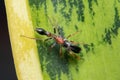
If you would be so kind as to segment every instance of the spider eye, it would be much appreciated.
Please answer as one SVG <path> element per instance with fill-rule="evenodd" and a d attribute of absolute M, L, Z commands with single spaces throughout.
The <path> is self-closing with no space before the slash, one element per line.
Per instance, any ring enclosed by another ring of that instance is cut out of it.
<path fill-rule="evenodd" d="M 40 34 L 43 35 L 47 35 L 45 30 L 41 28 L 36 28 L 35 31 Z"/>

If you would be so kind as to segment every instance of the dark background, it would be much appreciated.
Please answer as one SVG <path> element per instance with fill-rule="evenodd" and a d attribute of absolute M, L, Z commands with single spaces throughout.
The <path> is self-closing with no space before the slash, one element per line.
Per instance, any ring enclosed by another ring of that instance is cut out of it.
<path fill-rule="evenodd" d="M 15 69 L 13 61 L 12 53 L 10 41 L 9 37 L 8 28 L 6 14 L 4 0 L 0 0 L 0 80 L 17 80 L 16 73 L 15 74 Z"/>

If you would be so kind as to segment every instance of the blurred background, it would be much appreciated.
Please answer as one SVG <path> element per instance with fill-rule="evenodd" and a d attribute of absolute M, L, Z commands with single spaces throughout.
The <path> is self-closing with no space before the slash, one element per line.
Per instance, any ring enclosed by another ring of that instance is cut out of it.
<path fill-rule="evenodd" d="M 4 0 L 0 0 L 0 80 L 17 80 L 16 73 L 15 74 L 15 69 L 13 61 L 12 52 L 10 42 L 8 30 L 7 20 L 6 15 L 5 7 Z"/>

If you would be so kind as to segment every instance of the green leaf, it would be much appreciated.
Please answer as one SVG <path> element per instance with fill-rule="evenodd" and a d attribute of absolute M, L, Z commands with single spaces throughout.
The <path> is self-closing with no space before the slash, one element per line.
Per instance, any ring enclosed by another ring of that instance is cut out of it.
<path fill-rule="evenodd" d="M 112 1 L 106 0 L 87 0 L 89 1 L 83 0 L 29 0 L 30 9 L 34 28 L 39 27 L 44 29 L 49 32 L 54 33 L 53 29 L 55 25 L 56 26 L 60 26 L 62 31 L 62 35 L 65 37 L 79 30 L 80 32 L 68 39 L 70 40 L 81 43 L 85 43 L 87 45 L 79 44 L 82 49 L 82 51 L 77 55 L 81 57 L 80 61 L 76 59 L 75 58 L 68 55 L 69 54 L 64 48 L 62 52 L 63 53 L 63 57 L 61 58 L 59 54 L 59 45 L 56 46 L 49 51 L 48 49 L 50 46 L 54 41 L 49 41 L 43 42 L 47 37 L 35 33 L 36 37 L 42 39 L 43 41 L 37 41 L 37 45 L 40 59 L 41 66 L 44 80 L 120 80 L 120 68 L 119 70 L 120 64 L 120 51 L 119 53 L 120 45 L 119 47 L 120 39 L 120 9 L 119 4 L 120 6 L 120 1 L 118 0 L 110 0 Z"/>
<path fill-rule="evenodd" d="M 119 70 L 120 64 L 120 53 L 119 51 L 120 47 L 119 43 L 120 43 L 120 13 L 120 1 L 118 0 L 66 0 L 29 0 L 30 11 L 30 15 L 32 19 L 32 25 L 34 29 L 38 27 L 42 28 L 49 32 L 54 33 L 54 32 L 53 28 L 56 26 L 60 26 L 61 34 L 62 36 L 66 37 L 70 34 L 74 33 L 77 31 L 81 31 L 68 39 L 68 40 L 75 41 L 73 42 L 79 43 L 79 47 L 83 50 L 76 56 L 80 57 L 80 60 L 79 60 L 73 56 L 70 55 L 68 51 L 65 50 L 67 49 L 62 48 L 62 58 L 59 53 L 60 46 L 56 45 L 55 47 L 50 50 L 49 49 L 51 45 L 51 44 L 55 41 L 51 40 L 44 42 L 44 41 L 47 37 L 40 35 L 35 32 L 35 34 L 36 38 L 40 38 L 40 41 L 35 41 L 37 42 L 37 46 L 43 77 L 44 80 L 120 80 L 120 68 Z M 26 33 L 26 35 L 32 36 L 31 35 L 33 34 Z"/>
<path fill-rule="evenodd" d="M 120 6 L 120 1 L 118 0 L 110 0 L 112 1 L 106 0 L 16 0 L 5 0 L 9 30 L 11 43 L 12 47 L 14 61 L 17 75 L 19 80 L 37 80 L 42 79 L 43 75 L 44 80 L 120 80 L 120 68 L 120 51 L 119 53 L 120 45 L 119 47 L 120 39 L 120 9 L 119 4 Z M 33 29 L 34 27 L 34 29 L 38 27 L 42 28 L 49 32 L 54 33 L 53 27 L 58 26 L 59 26 L 61 31 L 60 34 L 66 38 L 69 35 L 76 32 L 77 31 L 81 31 L 68 39 L 70 41 L 74 41 L 75 43 L 79 43 L 79 47 L 83 50 L 76 56 L 80 57 L 80 60 L 76 59 L 75 57 L 70 55 L 68 51 L 65 50 L 67 49 L 62 48 L 62 58 L 59 53 L 60 46 L 56 45 L 55 47 L 50 50 L 49 51 L 51 44 L 56 41 L 51 40 L 44 42 L 44 41 L 47 37 L 37 34 Z M 30 37 L 34 37 L 34 35 L 41 40 L 39 41 L 34 42 L 36 41 L 22 37 L 19 35 L 22 35 Z M 41 68 L 42 69 L 42 77 L 41 75 Z M 37 42 L 37 50 L 36 47 L 36 42 Z M 29 12 L 29 8 L 30 6 L 30 10 Z M 38 49 L 38 53 L 37 55 L 37 51 Z"/>

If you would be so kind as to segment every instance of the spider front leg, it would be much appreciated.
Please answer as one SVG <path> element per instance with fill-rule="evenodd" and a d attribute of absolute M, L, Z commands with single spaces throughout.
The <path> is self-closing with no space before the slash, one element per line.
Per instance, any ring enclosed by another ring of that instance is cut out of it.
<path fill-rule="evenodd" d="M 27 36 L 21 35 L 19 36 L 24 37 L 30 39 L 42 41 L 42 39 L 29 37 Z"/>
<path fill-rule="evenodd" d="M 43 41 L 45 42 L 52 39 L 51 37 L 46 39 Z"/>

